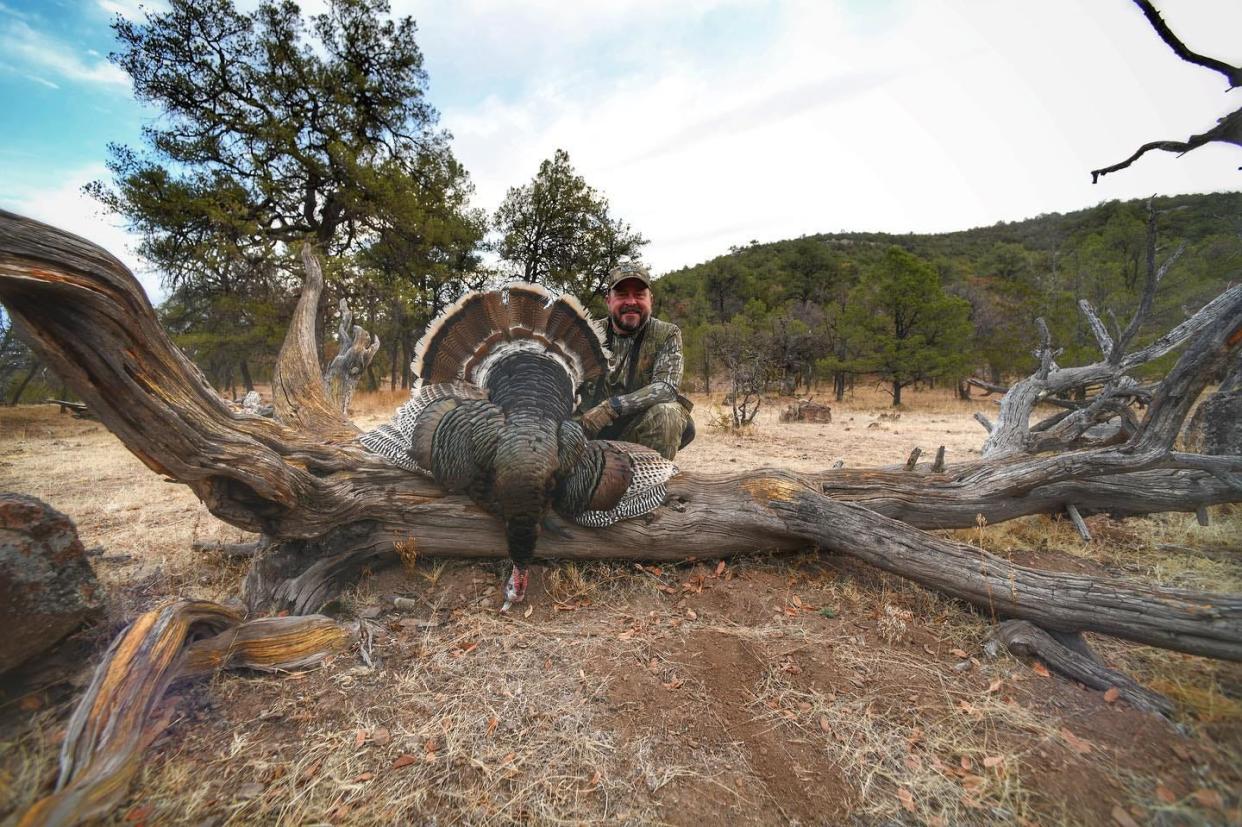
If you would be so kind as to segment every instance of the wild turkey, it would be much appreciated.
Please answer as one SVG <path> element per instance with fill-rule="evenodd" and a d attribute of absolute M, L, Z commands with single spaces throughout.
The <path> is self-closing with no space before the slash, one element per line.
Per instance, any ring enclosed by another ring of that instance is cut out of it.
<path fill-rule="evenodd" d="M 530 562 L 545 519 L 552 508 L 578 524 L 600 527 L 647 513 L 664 503 L 666 482 L 677 469 L 656 452 L 637 444 L 587 439 L 580 425 L 571 418 L 580 386 L 608 371 L 608 360 L 600 332 L 579 302 L 569 295 L 556 298 L 541 287 L 522 283 L 503 290 L 469 293 L 434 320 L 416 348 L 412 369 L 419 379 L 408 402 L 399 408 L 391 421 L 362 436 L 364 446 L 402 468 L 431 474 L 448 491 L 465 493 L 504 521 L 508 550 L 515 566 L 506 586 L 504 610 L 524 599 Z"/>

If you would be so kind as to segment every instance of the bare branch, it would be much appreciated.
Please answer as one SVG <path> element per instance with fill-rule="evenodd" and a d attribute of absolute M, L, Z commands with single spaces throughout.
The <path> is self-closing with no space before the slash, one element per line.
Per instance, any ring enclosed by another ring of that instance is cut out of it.
<path fill-rule="evenodd" d="M 1217 59 L 1198 54 L 1186 47 L 1170 28 L 1149 0 L 1134 0 L 1156 32 L 1177 56 L 1190 63 L 1204 67 L 1223 74 L 1229 82 L 1231 89 L 1242 85 L 1242 66 L 1233 66 Z"/>
<path fill-rule="evenodd" d="M 1219 119 L 1217 125 L 1206 132 L 1191 136 L 1185 141 L 1155 141 L 1144 144 L 1127 159 L 1114 165 L 1091 171 L 1093 184 L 1098 182 L 1099 177 L 1128 167 L 1146 153 L 1153 150 L 1159 150 L 1184 154 L 1208 143 L 1219 142 L 1242 146 L 1242 108 Z"/>
<path fill-rule="evenodd" d="M 1102 321 L 1098 317 L 1091 305 L 1086 299 L 1079 299 L 1078 306 L 1085 317 L 1096 339 L 1102 354 L 1106 359 L 1113 351 L 1114 343 Z"/>

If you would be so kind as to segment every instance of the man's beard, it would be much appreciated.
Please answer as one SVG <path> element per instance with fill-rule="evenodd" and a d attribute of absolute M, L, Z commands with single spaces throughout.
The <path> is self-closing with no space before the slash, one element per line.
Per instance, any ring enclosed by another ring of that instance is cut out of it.
<path fill-rule="evenodd" d="M 623 308 L 612 316 L 613 323 L 618 330 L 624 333 L 632 333 L 640 329 L 647 320 L 648 315 L 639 308 L 630 307 Z M 637 321 L 632 323 L 627 322 L 624 317 L 631 313 L 637 315 Z"/>

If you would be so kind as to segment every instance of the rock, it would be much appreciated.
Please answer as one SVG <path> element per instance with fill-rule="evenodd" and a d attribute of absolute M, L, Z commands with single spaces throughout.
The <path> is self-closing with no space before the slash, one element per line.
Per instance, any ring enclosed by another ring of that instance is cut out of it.
<path fill-rule="evenodd" d="M 780 422 L 805 422 L 828 423 L 832 421 L 831 410 L 829 406 L 816 403 L 809 399 L 800 399 L 794 404 L 786 407 L 780 416 Z"/>
<path fill-rule="evenodd" d="M 102 592 L 73 522 L 67 517 L 34 497 L 6 493 L 0 495 L 0 627 L 6 632 L 0 640 L 0 674 L 47 650 L 100 611 Z"/>

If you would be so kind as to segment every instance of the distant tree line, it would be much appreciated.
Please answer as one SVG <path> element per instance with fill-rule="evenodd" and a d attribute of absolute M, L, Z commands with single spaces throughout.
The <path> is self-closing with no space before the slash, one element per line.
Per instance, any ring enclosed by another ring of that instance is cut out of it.
<path fill-rule="evenodd" d="M 1007 376 L 1029 373 L 1035 365 L 1036 317 L 1046 318 L 1065 364 L 1083 363 L 1098 358 L 1096 341 L 1075 305 L 1080 298 L 1108 311 L 1110 326 L 1129 316 L 1139 299 L 1146 266 L 1146 201 L 1111 202 L 1078 212 L 937 235 L 840 233 L 741 247 L 705 263 L 668 274 L 658 283 L 656 313 L 683 326 L 690 379 L 706 391 L 733 392 L 712 382 L 733 383 L 736 364 L 747 363 L 746 377 L 760 364 L 768 392 L 802 393 L 829 388 L 839 400 L 857 380 L 882 382 L 898 405 L 905 387 L 946 385 L 965 393 L 960 380 L 973 374 L 1001 382 Z M 1150 339 L 1166 331 L 1242 275 L 1242 192 L 1154 199 L 1161 251 L 1185 243 L 1188 247 L 1161 285 L 1157 304 L 1141 336 Z M 1168 367 L 1162 361 L 1149 367 L 1156 373 Z"/>

